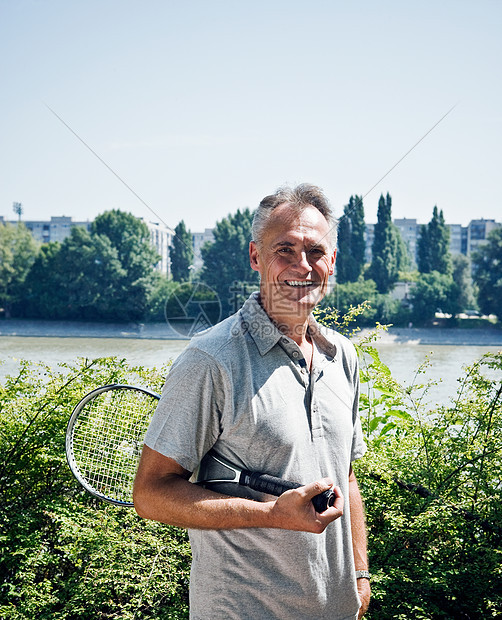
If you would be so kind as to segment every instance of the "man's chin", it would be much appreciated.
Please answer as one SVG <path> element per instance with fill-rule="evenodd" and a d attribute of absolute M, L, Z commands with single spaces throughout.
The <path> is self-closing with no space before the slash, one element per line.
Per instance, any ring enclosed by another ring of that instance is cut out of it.
<path fill-rule="evenodd" d="M 317 286 L 306 290 L 300 287 L 289 287 L 285 290 L 283 295 L 284 301 L 290 302 L 293 306 L 304 307 L 309 309 L 313 309 L 323 297 L 321 288 Z"/>
<path fill-rule="evenodd" d="M 266 300 L 264 306 L 266 310 L 274 314 L 295 314 L 308 315 L 313 308 L 323 299 L 323 290 L 321 286 L 304 287 L 296 286 L 281 285 L 263 289 L 262 287 L 262 302 Z"/>

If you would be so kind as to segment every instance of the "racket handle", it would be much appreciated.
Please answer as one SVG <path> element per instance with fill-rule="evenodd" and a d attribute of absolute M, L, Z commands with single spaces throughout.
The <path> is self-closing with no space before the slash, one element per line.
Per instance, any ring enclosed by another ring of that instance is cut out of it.
<path fill-rule="evenodd" d="M 303 485 L 266 474 L 262 474 L 245 470 L 241 474 L 239 483 L 254 490 L 276 496 L 279 496 L 286 491 L 304 486 Z M 327 508 L 333 505 L 336 497 L 333 491 L 330 489 L 315 496 L 311 500 L 315 508 L 316 512 L 320 513 L 324 512 Z"/>

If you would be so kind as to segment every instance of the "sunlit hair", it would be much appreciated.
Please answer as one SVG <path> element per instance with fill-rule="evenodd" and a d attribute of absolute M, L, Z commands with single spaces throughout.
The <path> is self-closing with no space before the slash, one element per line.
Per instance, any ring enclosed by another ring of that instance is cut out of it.
<path fill-rule="evenodd" d="M 329 239 L 332 249 L 336 248 L 337 236 L 337 220 L 334 216 L 327 198 L 319 187 L 305 183 L 293 188 L 286 186 L 280 188 L 273 194 L 262 199 L 254 215 L 252 227 L 252 233 L 254 242 L 259 246 L 262 244 L 264 232 L 267 226 L 268 221 L 274 209 L 283 204 L 288 203 L 293 207 L 300 211 L 309 206 L 317 208 L 327 221 L 330 229 L 329 235 Z"/>

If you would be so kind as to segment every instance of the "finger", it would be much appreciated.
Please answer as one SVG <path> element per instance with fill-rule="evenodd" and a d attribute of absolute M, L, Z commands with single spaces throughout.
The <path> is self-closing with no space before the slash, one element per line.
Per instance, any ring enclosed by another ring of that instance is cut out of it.
<path fill-rule="evenodd" d="M 330 489 L 333 487 L 334 483 L 330 478 L 324 478 L 319 480 L 305 485 L 301 488 L 306 499 L 311 500 L 313 497 Z"/>
<path fill-rule="evenodd" d="M 303 496 L 306 501 L 312 501 L 316 509 L 317 514 L 325 514 L 329 508 L 335 508 L 339 516 L 343 515 L 344 499 L 339 487 L 333 487 L 333 481 L 329 478 L 325 478 L 309 484 L 302 487 Z M 315 500 L 321 500 L 319 496 L 327 491 L 332 491 L 333 495 L 329 499 L 325 498 L 320 502 Z M 322 510 L 319 510 L 319 506 L 323 506 Z M 328 513 L 333 517 L 333 512 Z"/>
<path fill-rule="evenodd" d="M 335 509 L 341 513 L 342 514 L 343 514 L 344 504 L 344 497 L 342 493 L 340 488 L 335 486 L 332 490 L 335 496 L 334 504 L 330 507 L 334 509 Z"/>

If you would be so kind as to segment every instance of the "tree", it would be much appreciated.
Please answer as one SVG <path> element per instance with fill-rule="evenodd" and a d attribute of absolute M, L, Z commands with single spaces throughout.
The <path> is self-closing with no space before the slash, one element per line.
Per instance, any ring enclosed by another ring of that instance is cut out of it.
<path fill-rule="evenodd" d="M 458 306 L 458 312 L 464 311 L 468 309 L 477 309 L 477 302 L 472 283 L 471 268 L 470 260 L 461 253 L 452 257 L 452 273 L 455 289 L 454 298 L 455 296 Z"/>
<path fill-rule="evenodd" d="M 51 244 L 43 250 L 28 279 L 27 296 L 30 315 L 46 318 L 96 320 L 115 320 L 128 319 L 134 296 L 130 299 L 124 298 L 123 287 L 126 273 L 120 264 L 117 251 L 106 236 L 91 234 L 81 227 L 74 227 L 61 245 Z"/>
<path fill-rule="evenodd" d="M 378 292 L 385 294 L 392 290 L 399 277 L 399 272 L 406 268 L 408 260 L 407 250 L 397 227 L 393 224 L 391 212 L 392 204 L 391 196 L 387 193 L 386 199 L 382 194 L 379 200 L 377 219 L 377 224 L 375 225 L 374 238 L 372 249 L 372 260 L 368 274 L 376 283 Z"/>
<path fill-rule="evenodd" d="M 194 257 L 191 232 L 186 229 L 183 219 L 175 228 L 175 234 L 170 250 L 171 271 L 173 279 L 178 282 L 188 281 L 190 278 L 190 269 Z"/>
<path fill-rule="evenodd" d="M 337 283 L 333 291 L 326 296 L 321 304 L 321 308 L 336 308 L 339 314 L 343 318 L 350 315 L 351 309 L 364 306 L 364 310 L 354 319 L 356 326 L 374 326 L 376 322 L 385 324 L 389 323 L 395 324 L 407 324 L 409 320 L 409 313 L 399 300 L 393 299 L 390 295 L 378 293 L 375 280 L 365 278 L 361 275 L 356 282 Z"/>
<path fill-rule="evenodd" d="M 153 269 L 159 258 L 151 243 L 149 230 L 146 224 L 131 214 L 118 210 L 110 210 L 98 216 L 92 224 L 90 242 L 96 254 L 93 262 L 86 249 L 81 257 L 88 262 L 88 271 L 85 275 L 84 286 L 85 296 L 73 286 L 71 292 L 75 299 L 81 299 L 83 303 L 82 308 L 88 305 L 88 311 L 93 319 L 110 320 L 141 320 L 147 311 L 150 297 L 155 288 L 158 275 Z M 75 258 L 80 254 L 77 246 Z"/>
<path fill-rule="evenodd" d="M 33 318 L 65 318 L 65 311 L 60 309 L 66 307 L 64 289 L 65 284 L 64 265 L 61 265 L 58 257 L 61 247 L 60 242 L 50 242 L 42 244 L 33 264 L 26 278 L 23 296 L 21 302 L 14 306 L 13 313 L 17 316 L 23 316 Z"/>
<path fill-rule="evenodd" d="M 364 210 L 362 198 L 356 195 L 355 197 L 351 196 L 348 203 L 344 208 L 344 214 L 340 219 L 338 227 L 338 246 L 336 266 L 336 274 L 337 282 L 341 283 L 350 282 L 355 282 L 363 272 L 365 261 L 365 233 Z"/>
<path fill-rule="evenodd" d="M 434 318 L 437 311 L 454 315 L 460 311 L 456 287 L 451 275 L 441 273 L 433 271 L 425 274 L 420 274 L 417 281 L 412 288 L 410 296 L 413 308 L 413 318 L 415 322 L 420 323 L 426 322 Z"/>
<path fill-rule="evenodd" d="M 427 229 L 427 225 L 420 225 L 417 241 L 417 266 L 420 273 L 428 273 L 430 270 L 430 245 L 428 239 Z"/>
<path fill-rule="evenodd" d="M 216 292 L 221 302 L 223 317 L 238 309 L 250 290 L 258 284 L 258 274 L 250 268 L 248 248 L 251 237 L 252 214 L 248 208 L 228 216 L 216 224 L 214 231 L 214 241 L 206 243 L 201 249 L 201 253 L 204 263 L 201 275 L 201 280 Z"/>
<path fill-rule="evenodd" d="M 15 226 L 8 223 L 0 224 L 0 307 L 3 307 L 6 316 L 10 317 L 12 305 L 20 300 L 23 294 L 23 286 L 26 278 L 39 250 L 39 245 L 34 239 L 31 233 L 21 221 Z"/>
<path fill-rule="evenodd" d="M 60 246 L 53 245 L 45 250 L 36 264 L 26 291 L 30 316 L 41 316 L 45 318 L 128 321 L 141 320 L 147 315 L 151 299 L 157 289 L 160 276 L 154 269 L 159 257 L 150 244 L 149 232 L 146 225 L 130 214 L 115 210 L 103 213 L 93 223 L 90 233 L 80 226 L 72 228 L 71 233 Z"/>
<path fill-rule="evenodd" d="M 126 271 L 128 279 L 133 283 L 137 280 L 142 278 L 151 271 L 159 259 L 158 254 L 151 244 L 150 233 L 146 224 L 131 214 L 118 210 L 110 210 L 96 217 L 91 227 L 92 235 L 103 235 L 107 237 L 112 245 L 117 251 L 117 257 L 122 267 Z"/>
<path fill-rule="evenodd" d="M 444 274 L 452 274 L 452 261 L 449 246 L 449 239 L 450 235 L 448 227 L 446 226 L 442 210 L 439 212 L 436 205 L 433 210 L 433 215 L 431 221 L 426 225 L 422 225 L 420 229 L 417 248 L 417 258 L 418 270 L 422 273 L 429 273 L 433 271 L 437 271 Z"/>
<path fill-rule="evenodd" d="M 474 254 L 472 258 L 474 269 L 473 275 L 475 282 L 479 288 L 478 299 L 481 310 L 487 314 L 496 314 L 500 319 L 501 314 L 502 300 L 502 226 L 489 233 L 486 243 L 482 244 Z"/>
<path fill-rule="evenodd" d="M 56 277 L 60 277 L 62 267 L 66 265 L 66 276 L 61 286 L 65 296 L 65 313 L 68 318 L 91 320 L 115 320 L 139 318 L 133 310 L 137 304 L 135 291 L 133 291 L 133 282 L 127 283 L 127 272 L 122 266 L 117 249 L 106 235 L 90 234 L 83 228 L 75 227 L 68 238 L 63 243 L 57 259 L 58 268 Z M 127 296 L 127 289 L 131 294 Z"/>

